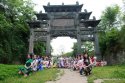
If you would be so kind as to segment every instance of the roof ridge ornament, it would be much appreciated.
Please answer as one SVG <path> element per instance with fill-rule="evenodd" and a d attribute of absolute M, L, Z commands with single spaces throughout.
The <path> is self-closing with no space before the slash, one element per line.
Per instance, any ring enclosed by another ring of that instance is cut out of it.
<path fill-rule="evenodd" d="M 47 6 L 50 6 L 50 2 L 48 2 Z"/>
<path fill-rule="evenodd" d="M 87 13 L 88 12 L 87 9 L 84 9 L 84 12 Z"/>
<path fill-rule="evenodd" d="M 42 14 L 42 10 L 38 13 Z"/>
<path fill-rule="evenodd" d="M 93 16 L 93 20 L 96 20 L 96 18 L 97 17 Z"/>
<path fill-rule="evenodd" d="M 37 21 L 37 18 L 35 14 L 32 18 L 32 21 Z"/>
<path fill-rule="evenodd" d="M 76 5 L 79 5 L 79 3 L 80 2 L 76 1 Z"/>
<path fill-rule="evenodd" d="M 64 5 L 64 2 L 62 2 L 62 5 Z"/>

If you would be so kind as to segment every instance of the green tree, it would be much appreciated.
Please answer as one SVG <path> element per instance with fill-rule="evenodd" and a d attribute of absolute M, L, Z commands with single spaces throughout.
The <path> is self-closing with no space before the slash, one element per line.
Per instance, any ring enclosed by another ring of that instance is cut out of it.
<path fill-rule="evenodd" d="M 73 53 L 72 53 L 74 57 L 77 55 L 77 43 L 74 43 L 73 47 L 72 50 L 73 48 Z"/>
<path fill-rule="evenodd" d="M 119 41 L 121 44 L 122 49 L 125 51 L 125 25 L 123 25 L 120 31 L 119 40 Z"/>
<path fill-rule="evenodd" d="M 63 56 L 72 57 L 74 57 L 73 54 L 72 50 L 71 52 L 64 53 Z"/>
<path fill-rule="evenodd" d="M 115 6 L 107 7 L 103 13 L 101 18 L 101 22 L 99 26 L 101 27 L 98 27 L 104 30 L 104 32 L 100 33 L 99 34 L 99 43 L 101 52 L 103 57 L 105 56 L 103 55 L 109 55 L 113 54 L 115 56 L 121 49 L 121 43 L 119 41 L 120 37 L 119 33 L 120 35 L 120 31 L 121 23 L 122 23 L 120 19 L 121 19 L 121 14 L 120 9 L 118 5 L 113 5 Z"/>
<path fill-rule="evenodd" d="M 118 17 L 120 14 L 120 9 L 118 5 L 113 5 L 115 6 L 108 7 L 102 12 L 101 21 L 100 26 L 99 24 L 100 28 L 101 28 L 105 30 L 105 31 L 109 30 L 113 28 L 116 28 L 119 24 L 119 19 L 118 21 L 119 17 Z"/>
<path fill-rule="evenodd" d="M 1 12 L 0 13 L 0 63 L 11 63 L 16 61 L 20 62 L 19 61 L 23 62 L 25 60 L 28 50 L 28 43 L 29 33 L 29 29 L 26 22 L 27 20 L 31 20 L 32 16 L 34 15 L 33 6 L 32 2 L 29 0 L 23 1 L 25 0 L 2 0 L 0 1 L 3 5 L 4 3 L 5 11 Z"/>
<path fill-rule="evenodd" d="M 122 25 L 120 30 L 119 41 L 121 44 L 122 50 L 125 51 L 125 0 L 123 0 L 123 5 L 122 14 L 121 19 L 122 17 L 121 22 L 122 20 Z"/>
<path fill-rule="evenodd" d="M 123 0 L 123 5 L 124 3 L 123 10 L 123 21 L 125 22 L 125 0 Z M 124 23 L 124 24 L 125 24 L 125 23 Z"/>
<path fill-rule="evenodd" d="M 46 43 L 39 41 L 37 42 L 36 42 L 34 46 L 35 46 L 34 49 L 34 53 L 38 55 L 43 55 L 41 56 L 45 55 L 46 51 L 46 47 L 45 49 L 46 45 L 45 46 Z"/>

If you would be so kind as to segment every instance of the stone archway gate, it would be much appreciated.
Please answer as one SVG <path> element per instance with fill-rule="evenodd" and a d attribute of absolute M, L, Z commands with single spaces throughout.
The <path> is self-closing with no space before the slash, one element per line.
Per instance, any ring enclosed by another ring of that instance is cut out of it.
<path fill-rule="evenodd" d="M 88 12 L 85 8 L 84 12 L 81 12 L 81 11 L 83 4 L 78 5 L 80 4 L 77 1 L 75 5 L 64 5 L 64 3 L 61 4 L 63 5 L 50 5 L 50 3 L 47 4 L 49 5 L 43 6 L 46 13 L 42 13 L 42 12 L 36 14 L 37 18 L 37 20 L 33 20 L 28 22 L 28 23 L 30 27 L 30 31 L 29 48 L 29 53 L 33 53 L 34 43 L 35 41 L 39 41 L 46 42 L 46 54 L 49 55 L 51 54 L 51 49 L 50 42 L 52 38 L 60 36 L 67 36 L 78 39 L 77 40 L 77 53 L 80 54 L 81 54 L 81 42 L 89 41 L 93 41 L 94 43 L 95 56 L 100 57 L 99 45 L 98 40 L 97 31 L 97 27 L 95 27 L 99 24 L 100 20 L 96 20 L 96 19 L 94 16 L 93 19 L 89 19 L 90 16 L 92 12 Z"/>

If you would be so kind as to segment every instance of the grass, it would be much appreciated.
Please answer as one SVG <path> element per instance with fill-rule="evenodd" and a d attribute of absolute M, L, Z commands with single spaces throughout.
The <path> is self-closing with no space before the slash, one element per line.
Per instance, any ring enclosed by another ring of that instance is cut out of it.
<path fill-rule="evenodd" d="M 122 80 L 104 80 L 104 82 L 102 83 L 125 83 L 125 79 L 120 79 Z"/>
<path fill-rule="evenodd" d="M 3 80 L 4 80 L 10 77 L 15 76 L 19 76 L 17 74 L 19 66 L 15 65 L 8 65 L 0 64 L 0 81 Z"/>
<path fill-rule="evenodd" d="M 0 64 L 0 68 L 1 66 L 0 70 L 1 74 L 0 72 L 0 83 L 45 83 L 47 81 L 55 80 L 57 76 L 57 73 L 59 73 L 59 70 L 55 68 L 54 70 L 54 68 L 50 69 L 44 69 L 43 71 L 35 72 L 31 74 L 29 75 L 31 76 L 25 77 L 21 76 L 23 75 L 18 75 L 17 71 L 18 73 L 18 67 L 20 66 L 14 65 L 4 65 Z"/>
<path fill-rule="evenodd" d="M 125 83 L 125 66 L 106 66 L 104 67 L 95 67 L 93 70 L 92 75 L 88 76 L 88 81 L 89 83 L 93 83 L 94 80 L 99 79 L 111 79 L 109 80 L 104 80 L 104 83 L 120 83 Z M 122 80 L 117 80 L 118 81 L 116 82 L 116 80 L 111 80 L 112 79 L 120 79 Z"/>
<path fill-rule="evenodd" d="M 18 69 L 20 65 L 6 65 L 0 64 L 0 83 L 45 83 L 47 81 L 55 80 L 57 76 L 57 73 L 61 72 L 59 70 L 55 68 L 54 70 L 54 68 L 50 69 L 45 69 L 42 71 L 36 72 L 29 75 L 31 76 L 27 77 L 23 77 L 22 75 L 18 75 Z M 94 80 L 99 79 L 110 79 L 108 80 L 104 80 L 104 82 L 102 83 L 125 83 L 125 66 L 107 66 L 103 67 L 97 67 L 93 68 L 93 71 L 91 75 L 89 76 L 88 77 L 88 83 L 93 83 Z M 115 79 L 117 80 L 114 80 Z M 119 79 L 121 80 L 118 80 Z"/>

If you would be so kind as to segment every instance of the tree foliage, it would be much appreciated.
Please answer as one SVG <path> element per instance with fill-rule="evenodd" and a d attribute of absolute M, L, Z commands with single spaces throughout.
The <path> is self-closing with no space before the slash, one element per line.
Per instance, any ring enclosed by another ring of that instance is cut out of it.
<path fill-rule="evenodd" d="M 120 9 L 118 5 L 113 5 L 115 6 L 108 7 L 105 9 L 106 10 L 102 12 L 101 21 L 100 25 L 99 26 L 106 31 L 112 29 L 112 28 L 116 28 L 117 26 L 115 25 L 118 25 L 119 21 L 118 22 L 119 17 L 118 17 L 120 13 Z"/>
<path fill-rule="evenodd" d="M 100 33 L 99 34 L 99 43 L 102 56 L 106 56 L 105 55 L 109 56 L 113 54 L 113 56 L 117 56 L 115 55 L 125 49 L 125 41 L 124 43 L 125 39 L 125 35 L 124 33 L 125 29 L 123 20 L 121 20 L 121 18 L 123 19 L 123 17 L 124 13 L 120 11 L 120 10 L 119 6 L 115 5 L 114 6 L 108 7 L 106 8 L 102 14 L 100 26 L 100 28 L 104 29 L 104 32 Z"/>
<path fill-rule="evenodd" d="M 1 0 L 0 3 L 3 4 L 4 4 L 5 10 L 6 11 L 1 11 L 0 14 L 0 63 L 12 63 L 14 61 L 23 62 L 25 58 L 28 51 L 28 47 L 29 29 L 26 23 L 27 20 L 31 20 L 31 18 L 34 14 L 33 11 L 34 13 L 33 9 L 33 5 L 30 0 L 25 0 L 27 1 L 21 0 Z"/>
<path fill-rule="evenodd" d="M 34 46 L 35 46 L 34 49 L 34 53 L 37 55 L 44 56 L 46 52 L 45 46 L 46 47 L 45 43 L 39 41 L 37 42 L 36 42 Z"/>
<path fill-rule="evenodd" d="M 81 52 L 83 55 L 86 51 L 89 55 L 93 55 L 94 54 L 93 49 L 94 51 L 94 46 L 92 42 L 84 42 L 82 46 L 81 47 Z M 72 50 L 73 48 L 73 52 L 69 53 L 71 55 L 72 53 L 72 56 L 76 56 L 77 54 L 77 43 L 74 43 Z"/>
<path fill-rule="evenodd" d="M 63 56 L 72 57 L 74 57 L 73 54 L 72 50 L 71 52 L 64 53 Z"/>
<path fill-rule="evenodd" d="M 77 55 L 77 43 L 74 43 L 73 47 L 72 50 L 73 48 L 73 53 L 72 53 L 74 57 Z"/>
<path fill-rule="evenodd" d="M 111 29 L 111 31 L 107 31 L 106 33 L 100 34 L 99 41 L 101 42 L 99 42 L 102 55 L 106 53 L 107 52 L 114 52 L 114 53 L 118 52 L 121 48 L 120 46 L 121 46 L 119 42 L 119 31 L 116 29 Z"/>
<path fill-rule="evenodd" d="M 125 50 L 125 25 L 123 25 L 119 33 L 120 33 L 119 38 L 120 38 L 119 41 L 121 44 L 122 49 Z"/>

